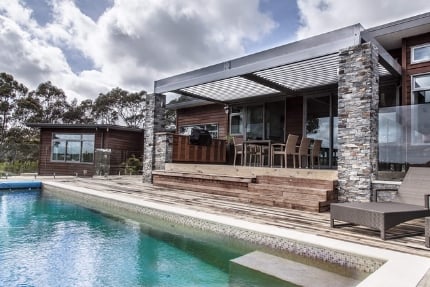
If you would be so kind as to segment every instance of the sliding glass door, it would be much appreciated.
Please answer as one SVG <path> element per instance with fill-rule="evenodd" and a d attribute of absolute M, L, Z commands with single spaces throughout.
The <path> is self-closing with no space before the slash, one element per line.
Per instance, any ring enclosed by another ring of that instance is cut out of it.
<path fill-rule="evenodd" d="M 333 95 L 323 95 L 319 96 L 309 96 L 304 98 L 304 107 L 305 105 L 304 114 L 305 121 L 304 128 L 304 134 L 309 138 L 322 140 L 321 156 L 320 158 L 322 166 L 330 168 L 337 166 L 337 152 L 338 148 L 337 137 L 337 126 L 338 122 L 337 111 L 337 96 Z"/>

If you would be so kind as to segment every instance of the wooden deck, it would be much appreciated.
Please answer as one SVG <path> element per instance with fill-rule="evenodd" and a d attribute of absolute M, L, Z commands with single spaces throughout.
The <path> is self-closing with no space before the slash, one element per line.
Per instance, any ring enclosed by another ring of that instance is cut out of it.
<path fill-rule="evenodd" d="M 379 237 L 379 232 L 363 227 L 330 228 L 329 212 L 320 213 L 295 210 L 279 207 L 268 206 L 239 202 L 230 196 L 220 195 L 160 187 L 142 183 L 140 175 L 135 177 L 112 177 L 107 180 L 103 178 L 72 178 L 55 180 L 73 185 L 112 193 L 124 193 L 132 197 L 138 197 L 150 201 L 197 210 L 210 213 L 226 215 L 244 220 L 305 232 L 356 243 L 423 256 L 430 257 L 430 249 L 425 248 L 423 235 L 382 241 Z M 418 219 L 389 230 L 388 235 L 403 232 L 424 230 L 424 219 Z"/>

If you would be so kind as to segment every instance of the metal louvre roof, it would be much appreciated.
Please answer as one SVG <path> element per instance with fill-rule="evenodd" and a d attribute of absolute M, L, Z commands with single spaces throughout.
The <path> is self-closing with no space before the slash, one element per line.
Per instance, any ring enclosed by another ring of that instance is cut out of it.
<path fill-rule="evenodd" d="M 274 95 L 300 95 L 301 90 L 334 84 L 338 82 L 339 51 L 344 48 L 354 46 L 364 42 L 372 42 L 379 48 L 379 63 L 378 71 L 380 76 L 391 75 L 397 76 L 401 74 L 401 67 L 379 44 L 371 35 L 362 35 L 363 27 L 358 24 L 302 40 L 240 58 L 159 80 L 154 82 L 154 93 L 160 93 L 171 92 L 215 102 L 228 103 L 259 96 Z"/>
<path fill-rule="evenodd" d="M 333 54 L 322 57 L 303 61 L 283 66 L 270 69 L 254 73 L 258 76 L 263 77 L 271 81 L 287 87 L 295 91 L 300 89 L 326 85 L 336 83 L 338 79 L 337 71 L 338 65 L 338 54 Z"/>
<path fill-rule="evenodd" d="M 218 101 L 229 101 L 234 100 L 245 97 L 251 97 L 268 94 L 272 94 L 279 93 L 279 91 L 254 82 L 241 77 L 234 77 L 227 79 L 218 81 L 200 85 L 188 88 L 182 89 L 184 92 L 202 97 L 213 98 L 215 95 Z"/>
<path fill-rule="evenodd" d="M 293 95 L 297 93 L 302 89 L 328 85 L 337 83 L 338 79 L 338 54 L 332 54 L 322 57 L 303 61 L 244 75 L 217 81 L 181 89 L 177 92 L 191 96 L 202 98 L 211 98 L 223 102 L 229 102 L 245 98 L 249 98 L 264 95 L 271 95 L 278 94 Z M 380 76 L 391 75 L 382 65 L 378 65 L 378 71 Z M 263 81 L 264 84 L 258 83 Z"/>

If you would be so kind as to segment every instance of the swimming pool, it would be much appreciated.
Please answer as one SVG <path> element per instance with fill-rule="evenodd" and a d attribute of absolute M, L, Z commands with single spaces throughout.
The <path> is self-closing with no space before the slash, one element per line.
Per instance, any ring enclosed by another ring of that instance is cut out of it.
<path fill-rule="evenodd" d="M 201 241 L 157 230 L 153 226 L 127 219 L 117 218 L 75 205 L 54 197 L 45 195 L 40 191 L 16 191 L 14 192 L 0 192 L 0 281 L 3 286 L 231 286 L 231 279 L 229 275 L 229 260 L 250 251 L 246 248 L 230 247 L 227 242 Z M 258 278 L 251 278 L 248 273 L 246 278 L 234 278 L 235 285 L 248 286 L 253 282 L 260 282 Z"/>

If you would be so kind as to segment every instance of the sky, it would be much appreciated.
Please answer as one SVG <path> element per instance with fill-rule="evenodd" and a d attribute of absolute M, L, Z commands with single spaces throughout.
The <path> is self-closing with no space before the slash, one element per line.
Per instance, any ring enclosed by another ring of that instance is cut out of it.
<path fill-rule="evenodd" d="M 132 92 L 144 90 L 153 93 L 153 81 L 267 49 L 346 26 L 360 23 L 367 28 L 430 11 L 429 0 L 304 0 L 16 0 L 0 0 L 0 71 L 12 74 L 16 80 L 26 85 L 30 90 L 47 81 L 64 90 L 69 99 L 94 99 L 101 93 L 106 93 L 116 86 Z"/>

